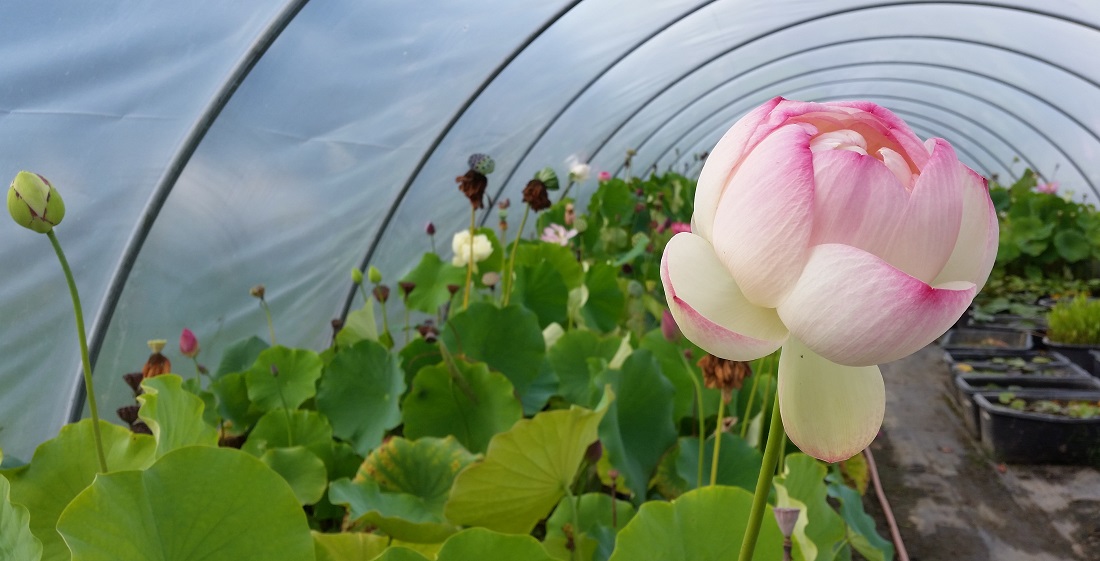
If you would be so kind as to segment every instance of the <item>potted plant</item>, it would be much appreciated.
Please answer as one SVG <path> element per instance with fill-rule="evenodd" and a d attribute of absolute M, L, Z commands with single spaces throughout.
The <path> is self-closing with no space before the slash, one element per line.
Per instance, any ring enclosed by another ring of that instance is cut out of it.
<path fill-rule="evenodd" d="M 1055 305 L 1048 314 L 1049 329 L 1043 342 L 1051 349 L 1057 351 L 1095 376 L 1100 376 L 1100 372 L 1095 368 L 1089 351 L 1100 350 L 1100 299 L 1092 299 L 1079 296 L 1068 302 L 1062 301 Z"/>
<path fill-rule="evenodd" d="M 1065 390 L 1080 391 L 1100 391 L 1100 380 L 1090 376 L 1083 370 L 1072 364 L 1062 367 L 1040 370 L 1029 373 L 988 371 L 993 373 L 982 373 L 975 371 L 970 374 L 956 374 L 950 389 L 960 409 L 964 424 L 974 438 L 980 438 L 979 421 L 979 410 L 974 402 L 974 396 L 980 392 L 1028 391 L 1032 390 L 1051 391 Z"/>
<path fill-rule="evenodd" d="M 1071 392 L 1063 390 L 1048 391 L 1034 390 L 1021 392 L 978 392 L 973 400 L 980 409 L 979 418 L 982 445 L 997 461 L 1013 463 L 1046 464 L 1085 464 L 1100 465 L 1100 392 Z"/>

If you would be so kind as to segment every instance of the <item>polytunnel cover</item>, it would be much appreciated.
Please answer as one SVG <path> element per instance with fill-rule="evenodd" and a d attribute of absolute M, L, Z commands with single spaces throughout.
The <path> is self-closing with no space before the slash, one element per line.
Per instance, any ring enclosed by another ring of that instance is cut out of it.
<path fill-rule="evenodd" d="M 1099 70 L 1090 58 L 1100 45 L 1100 5 L 1071 1 L 952 1 L 671 0 L 641 3 L 620 0 L 520 3 L 499 0 L 405 3 L 296 1 L 259 3 L 10 3 L 0 6 L 0 55 L 5 71 L 0 93 L 0 142 L 4 175 L 31 169 L 49 178 L 63 195 L 69 212 L 56 232 L 73 266 L 88 321 L 100 407 L 105 419 L 133 397 L 120 375 L 142 368 L 149 338 L 174 340 L 185 326 L 199 335 L 203 362 L 213 369 L 228 343 L 268 332 L 250 286 L 265 284 L 279 342 L 322 348 L 331 336 L 329 321 L 362 304 L 351 288 L 349 270 L 371 264 L 396 280 L 415 265 L 408 257 L 429 249 L 424 223 L 434 221 L 441 246 L 470 219 L 453 184 L 472 152 L 492 154 L 498 168 L 489 178 L 491 200 L 515 199 L 532 174 L 548 164 L 564 174 L 567 157 L 579 158 L 598 170 L 623 174 L 626 150 L 633 149 L 632 173 L 670 169 L 696 175 L 703 155 L 739 116 L 775 95 L 807 100 L 868 99 L 896 111 L 923 137 L 942 136 L 980 173 L 1009 180 L 1028 168 L 1095 203 L 1100 185 L 1100 139 Z M 5 220 L 0 227 L 0 317 L 5 318 L 0 336 L 0 446 L 7 457 L 24 458 L 82 408 L 79 353 L 63 277 L 46 239 Z M 182 373 L 189 365 L 170 343 L 168 353 Z M 490 205 L 479 220 L 495 218 Z"/>

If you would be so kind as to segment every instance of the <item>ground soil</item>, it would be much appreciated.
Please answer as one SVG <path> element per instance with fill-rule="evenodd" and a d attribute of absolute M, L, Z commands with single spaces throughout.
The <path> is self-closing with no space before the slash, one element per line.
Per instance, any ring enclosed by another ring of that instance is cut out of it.
<path fill-rule="evenodd" d="M 946 390 L 950 375 L 939 347 L 933 345 L 903 360 L 881 366 L 887 390 L 887 408 L 882 433 L 871 446 L 890 503 L 911 561 L 1062 561 L 1067 560 L 1100 561 L 1100 471 L 1090 467 L 1004 465 L 993 462 L 966 430 Z M 888 536 L 879 507 L 870 491 L 865 506 L 879 521 L 880 534 Z"/>

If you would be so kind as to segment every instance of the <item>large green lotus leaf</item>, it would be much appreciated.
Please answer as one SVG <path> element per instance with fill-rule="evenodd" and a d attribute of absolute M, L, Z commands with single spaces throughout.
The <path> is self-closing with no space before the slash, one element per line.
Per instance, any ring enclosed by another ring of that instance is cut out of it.
<path fill-rule="evenodd" d="M 625 527 L 635 514 L 634 506 L 628 502 L 615 499 L 603 493 L 588 493 L 572 500 L 568 497 L 563 498 L 546 523 L 546 540 L 548 549 L 551 543 L 565 543 L 566 536 L 562 529 L 565 524 L 573 525 L 574 502 L 579 500 L 579 505 L 577 522 L 581 532 L 581 536 L 592 541 L 596 558 L 606 560 L 614 547 L 615 537 L 619 529 Z"/>
<path fill-rule="evenodd" d="M 438 255 L 434 253 L 425 253 L 416 267 L 403 278 L 401 282 L 411 282 L 415 284 L 415 288 L 409 293 L 406 304 L 409 308 L 434 315 L 442 305 L 450 301 L 452 295 L 447 288 L 448 285 L 462 286 L 465 280 L 466 270 L 441 261 Z"/>
<path fill-rule="evenodd" d="M 379 337 L 374 311 L 374 301 L 366 301 L 363 307 L 352 311 L 348 314 L 343 326 L 335 337 L 335 344 L 340 347 L 349 346 L 364 340 L 378 341 Z"/>
<path fill-rule="evenodd" d="M 452 316 L 442 330 L 441 340 L 448 350 L 473 362 L 486 362 L 491 369 L 501 372 L 510 380 L 518 395 L 522 396 L 527 388 L 539 376 L 539 368 L 545 355 L 545 343 L 537 316 L 531 311 L 516 305 L 500 308 L 488 303 L 474 303 L 467 310 Z"/>
<path fill-rule="evenodd" d="M 217 446 L 218 440 L 217 430 L 206 423 L 203 417 L 205 406 L 202 400 L 182 387 L 182 378 L 173 373 L 145 379 L 142 383 L 143 393 L 136 399 L 141 405 L 139 416 L 149 427 L 158 444 L 156 454 L 158 458 L 173 450 L 189 445 Z"/>
<path fill-rule="evenodd" d="M 619 268 L 603 264 L 595 264 L 588 271 L 585 282 L 588 292 L 588 298 L 581 312 L 586 324 L 590 328 L 604 332 L 608 332 L 617 328 L 624 316 L 626 308 L 626 298 L 618 283 Z"/>
<path fill-rule="evenodd" d="M 186 447 L 167 454 L 146 470 L 118 472 L 100 476 L 74 499 L 61 515 L 56 527 L 73 553 L 73 561 L 116 561 L 120 559 L 179 561 L 204 561 L 253 559 L 299 561 L 315 559 L 314 547 L 305 515 L 290 489 L 279 475 L 248 454 L 228 448 Z"/>
<path fill-rule="evenodd" d="M 341 479 L 331 483 L 329 489 L 329 498 L 333 504 L 344 505 L 348 507 L 351 519 L 374 526 L 394 538 L 412 542 L 434 543 L 444 540 L 458 529 L 447 522 L 436 509 L 431 509 L 421 497 L 406 493 L 382 491 L 377 482 L 372 479 L 359 479 L 355 480 Z"/>
<path fill-rule="evenodd" d="M 399 351 L 401 368 L 404 372 L 404 377 L 406 389 L 411 388 L 413 380 L 421 368 L 440 364 L 443 359 L 438 343 L 430 343 L 419 337 L 415 337 L 409 343 Z"/>
<path fill-rule="evenodd" d="M 466 449 L 475 452 L 484 452 L 493 436 L 508 429 L 522 417 L 522 408 L 509 381 L 502 374 L 490 371 L 484 363 L 470 364 L 464 361 L 454 361 L 453 366 L 457 372 L 451 372 L 446 364 L 422 368 L 416 377 L 403 403 L 404 435 L 411 439 L 432 436 L 436 437 L 455 436 Z M 461 381 L 456 381 L 456 375 L 461 377 Z"/>
<path fill-rule="evenodd" d="M 1091 251 L 1089 240 L 1079 230 L 1060 230 L 1054 236 L 1053 243 L 1058 255 L 1068 262 L 1073 263 L 1087 258 Z"/>
<path fill-rule="evenodd" d="M 618 534 L 616 546 L 609 561 L 632 561 L 648 559 L 666 561 L 736 561 L 747 524 L 753 495 L 743 489 L 723 486 L 709 486 L 684 494 L 673 502 L 652 501 L 645 503 L 634 518 Z M 782 536 L 774 519 L 771 506 L 766 506 L 753 558 L 758 561 L 774 561 L 782 558 Z"/>
<path fill-rule="evenodd" d="M 720 400 L 720 390 L 703 387 L 703 378 L 695 362 L 700 357 L 705 356 L 703 352 L 685 339 L 680 345 L 666 340 L 658 328 L 647 333 L 640 343 L 639 348 L 651 351 L 658 362 L 662 373 L 672 384 L 675 389 L 673 397 L 673 418 L 677 420 L 696 416 L 697 402 L 695 394 L 696 382 L 703 392 L 703 407 L 705 416 L 714 416 L 717 412 L 717 407 Z M 691 350 L 694 359 L 689 361 L 684 355 L 685 350 Z"/>
<path fill-rule="evenodd" d="M 183 379 L 182 388 L 186 391 L 199 398 L 203 404 L 203 409 L 202 418 L 210 427 L 219 427 L 222 419 L 218 413 L 218 398 L 210 391 L 202 388 L 202 379 L 197 377 Z"/>
<path fill-rule="evenodd" d="M 363 462 L 357 474 L 358 479 L 373 479 L 385 492 L 399 492 L 413 495 L 422 499 L 426 507 L 442 515 L 443 506 L 447 499 L 455 476 L 478 457 L 468 452 L 452 435 L 445 438 L 427 437 L 412 441 L 399 437 L 394 437 L 372 452 Z"/>
<path fill-rule="evenodd" d="M 277 345 L 262 352 L 245 376 L 249 398 L 260 410 L 269 411 L 278 408 L 294 409 L 316 394 L 316 380 L 321 376 L 323 364 L 317 353 L 306 349 L 293 349 Z"/>
<path fill-rule="evenodd" d="M 615 395 L 609 390 L 602 405 L 594 411 L 576 407 L 540 413 L 533 418 L 518 421 L 512 429 L 493 437 L 483 462 L 472 464 L 457 476 L 444 511 L 447 518 L 458 525 L 479 526 L 506 533 L 528 534 L 538 521 L 546 517 L 572 483 L 587 449 L 597 438 L 598 427 Z"/>
<path fill-rule="evenodd" d="M 578 288 L 583 284 L 584 272 L 572 249 L 568 247 L 546 243 L 533 243 L 529 244 L 521 244 L 516 255 L 516 266 L 536 266 L 545 262 L 558 272 L 568 289 Z"/>
<path fill-rule="evenodd" d="M 218 399 L 218 413 L 225 419 L 231 422 L 237 432 L 243 431 L 254 424 L 264 413 L 249 400 L 248 389 L 245 378 L 247 372 L 235 372 L 225 374 L 213 381 L 211 385 L 211 390 Z"/>
<path fill-rule="evenodd" d="M 805 454 L 797 453 L 786 456 L 784 474 L 776 477 L 774 483 L 777 495 L 776 506 L 799 508 L 801 512 L 792 539 L 797 550 L 805 561 L 832 561 L 843 544 L 846 536 L 846 524 L 827 502 L 827 488 L 824 480 L 827 470 L 824 464 Z"/>
<path fill-rule="evenodd" d="M 739 487 L 754 492 L 759 471 L 762 464 L 762 455 L 756 447 L 750 445 L 743 439 L 736 435 L 723 432 L 721 445 L 719 449 L 719 461 L 716 482 L 722 485 Z M 690 488 L 698 488 L 699 442 L 698 438 L 679 438 L 680 450 L 676 465 L 677 472 Z M 704 451 L 703 476 L 703 485 L 709 484 L 715 444 L 715 438 L 712 434 L 707 440 Z"/>
<path fill-rule="evenodd" d="M 355 475 L 364 458 L 346 443 L 337 441 L 332 441 L 332 458 L 331 462 L 325 462 L 329 470 L 329 479 L 333 480 L 344 477 L 351 477 Z"/>
<path fill-rule="evenodd" d="M 372 561 L 430 561 L 429 558 L 411 549 L 401 546 L 392 546 L 384 551 L 380 556 L 372 558 L 366 557 L 362 559 L 372 559 Z"/>
<path fill-rule="evenodd" d="M 364 455 L 381 443 L 385 431 L 401 423 L 400 398 L 405 390 L 404 374 L 398 366 L 396 357 L 380 344 L 373 341 L 362 341 L 337 353 L 330 364 L 326 367 L 318 389 L 316 402 L 317 410 L 328 418 L 332 425 L 334 435 L 350 443 L 358 453 Z"/>
<path fill-rule="evenodd" d="M 10 484 L 6 478 L 0 475 L 0 559 L 16 561 L 37 561 L 41 559 L 43 548 L 42 542 L 32 534 L 29 523 L 30 515 L 26 507 L 19 504 L 12 504 L 10 497 Z"/>
<path fill-rule="evenodd" d="M 333 461 L 333 434 L 331 426 L 326 418 L 314 411 L 304 410 L 295 410 L 288 413 L 284 410 L 278 409 L 267 413 L 258 421 L 242 447 L 242 450 L 257 457 L 261 456 L 269 449 L 303 446 L 317 456 L 330 468 Z"/>
<path fill-rule="evenodd" d="M 316 455 L 301 445 L 287 448 L 274 448 L 266 450 L 259 458 L 262 462 L 285 479 L 290 486 L 298 502 L 303 505 L 309 505 L 318 502 L 324 494 L 328 482 L 326 467 L 323 461 Z"/>
<path fill-rule="evenodd" d="M 227 347 L 223 354 L 214 378 L 218 379 L 227 374 L 237 372 L 243 372 L 247 370 L 253 365 L 259 354 L 270 346 L 266 341 L 255 336 L 240 340 Z"/>
<path fill-rule="evenodd" d="M 511 297 L 510 303 L 520 305 L 532 311 L 536 314 L 540 328 L 544 328 L 552 323 L 565 324 L 567 320 L 568 289 L 560 273 L 549 263 L 543 262 L 536 265 L 517 267 L 515 272 L 516 278 Z"/>
<path fill-rule="evenodd" d="M 5 473 L 11 484 L 11 500 L 26 507 L 31 514 L 30 524 L 31 532 L 42 542 L 44 561 L 70 561 L 70 552 L 55 529 L 59 515 L 75 496 L 91 484 L 99 470 L 92 432 L 92 420 L 85 419 L 77 423 L 64 426 L 58 436 L 38 446 L 29 465 Z M 108 466 L 111 471 L 144 469 L 152 464 L 155 458 L 156 441 L 151 436 L 133 433 L 128 429 L 101 420 L 100 429 Z"/>
<path fill-rule="evenodd" d="M 893 544 L 879 535 L 876 529 L 874 519 L 864 511 L 861 496 L 857 490 L 840 483 L 830 483 L 828 487 L 828 495 L 840 503 L 839 514 L 846 523 L 848 540 L 854 549 L 869 561 L 890 561 L 894 560 L 895 550 Z"/>
<path fill-rule="evenodd" d="M 670 382 L 662 375 L 652 354 L 641 349 L 632 353 L 623 363 L 620 370 L 608 370 L 600 377 L 601 383 L 610 384 L 617 397 L 599 428 L 599 436 L 610 465 L 619 471 L 637 504 L 644 501 L 650 481 L 662 457 L 676 442 L 677 434 L 672 415 L 673 402 L 668 398 L 674 391 Z"/>
<path fill-rule="evenodd" d="M 540 543 L 531 536 L 523 535 L 511 535 L 495 532 L 481 528 L 471 528 L 451 536 L 439 551 L 436 561 L 483 561 L 487 559 L 518 561 L 554 561 L 547 553 Z"/>
<path fill-rule="evenodd" d="M 558 393 L 559 383 L 557 376 L 549 362 L 544 358 L 540 364 L 538 377 L 529 385 L 520 397 L 524 415 L 533 415 L 544 409 L 548 401 Z"/>
<path fill-rule="evenodd" d="M 651 481 L 652 488 L 663 497 L 669 500 L 675 499 L 693 488 L 678 474 L 677 465 L 681 451 L 680 446 L 678 445 L 669 450 L 662 458 Z M 599 465 L 606 461 L 601 457 Z M 704 470 L 704 478 L 707 478 L 707 472 Z M 601 471 L 601 478 L 604 476 Z"/>
<path fill-rule="evenodd" d="M 315 547 L 316 561 L 362 561 L 377 558 L 388 546 L 390 539 L 385 536 L 360 532 L 322 533 L 313 530 L 312 535 Z"/>
<path fill-rule="evenodd" d="M 572 330 L 566 332 L 548 351 L 548 359 L 559 379 L 559 394 L 569 402 L 584 407 L 592 407 L 599 400 L 600 388 L 596 385 L 592 370 L 589 365 L 591 360 L 602 358 L 609 362 L 614 357 L 621 341 L 613 337 L 601 337 L 594 332 L 583 330 Z"/>

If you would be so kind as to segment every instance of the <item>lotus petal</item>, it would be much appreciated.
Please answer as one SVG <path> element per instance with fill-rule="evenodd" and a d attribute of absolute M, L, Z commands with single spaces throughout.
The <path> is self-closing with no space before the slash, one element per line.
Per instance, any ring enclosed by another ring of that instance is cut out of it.
<path fill-rule="evenodd" d="M 851 367 L 836 364 L 815 353 L 798 339 L 792 337 L 783 345 L 778 372 L 778 396 L 784 429 L 791 440 L 805 453 L 826 462 L 837 462 L 855 455 L 871 443 L 880 429 L 885 409 L 885 391 L 883 379 L 877 366 Z"/>
<path fill-rule="evenodd" d="M 866 251 L 842 244 L 823 244 L 814 248 L 799 281 L 786 300 L 778 308 L 779 316 L 792 334 L 828 360 L 850 366 L 867 366 L 895 360 L 917 351 L 944 333 L 961 315 L 972 301 L 977 289 L 974 283 L 966 281 L 951 282 L 933 287 L 909 275 Z"/>
<path fill-rule="evenodd" d="M 994 264 L 998 248 L 999 234 L 999 226 L 995 208 L 990 198 L 986 179 L 967 168 L 964 169 L 963 204 L 961 227 L 955 246 L 946 265 L 933 282 L 934 284 L 962 280 L 969 281 L 980 287 L 984 285 Z"/>
<path fill-rule="evenodd" d="M 890 169 L 876 158 L 841 149 L 819 153 L 814 156 L 815 186 L 814 218 L 811 244 L 838 243 L 855 246 L 877 255 L 882 255 L 887 248 L 887 244 L 901 217 L 908 197 L 905 188 Z"/>
<path fill-rule="evenodd" d="M 719 201 L 711 240 L 720 261 L 726 266 L 749 301 L 759 306 L 772 308 L 782 301 L 798 279 L 808 254 L 813 222 L 814 180 L 813 156 L 809 148 L 809 141 L 816 129 L 810 124 L 796 123 L 778 128 L 759 143 L 742 162 Z"/>
<path fill-rule="evenodd" d="M 774 310 L 753 305 L 745 297 L 735 282 L 715 255 L 712 246 L 703 238 L 692 233 L 685 232 L 676 235 L 667 243 L 661 266 L 661 276 L 671 312 L 684 335 L 706 351 L 718 357 L 740 361 L 752 360 L 770 354 L 780 347 L 787 336 L 787 330 Z"/>

